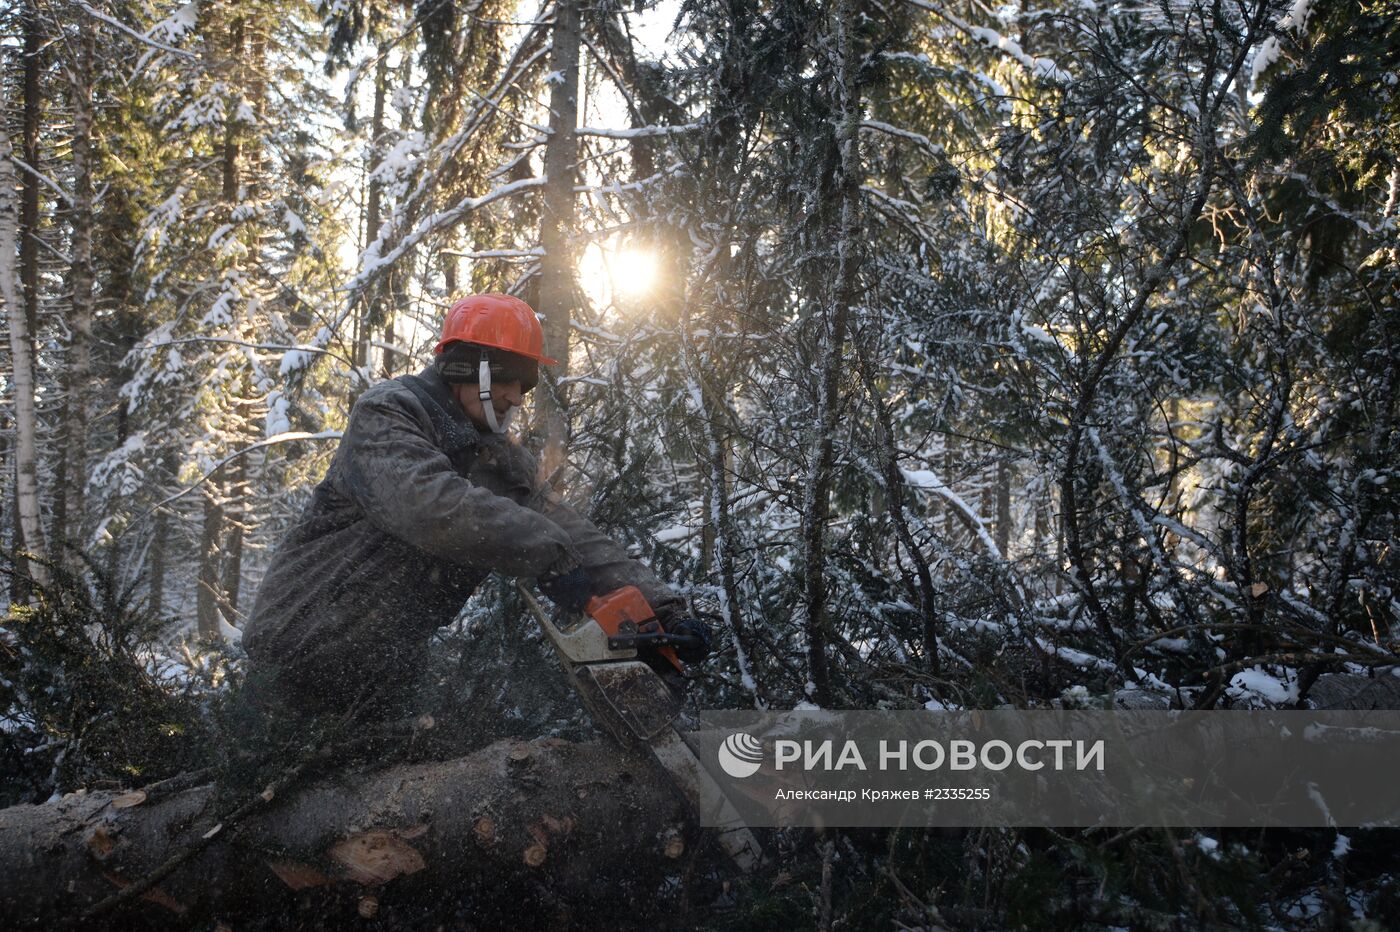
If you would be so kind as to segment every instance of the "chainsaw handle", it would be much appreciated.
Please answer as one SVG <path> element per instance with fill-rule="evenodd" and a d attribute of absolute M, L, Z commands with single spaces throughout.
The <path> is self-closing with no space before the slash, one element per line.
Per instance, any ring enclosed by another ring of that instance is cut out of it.
<path fill-rule="evenodd" d="M 614 649 L 659 648 L 663 647 L 680 648 L 701 647 L 702 643 L 701 639 L 692 635 L 678 635 L 661 632 L 652 633 L 621 634 L 607 638 L 609 647 Z"/>

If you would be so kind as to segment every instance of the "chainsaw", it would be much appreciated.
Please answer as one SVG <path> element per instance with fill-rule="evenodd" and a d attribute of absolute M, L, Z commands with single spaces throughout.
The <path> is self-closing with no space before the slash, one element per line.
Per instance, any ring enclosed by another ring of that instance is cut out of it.
<path fill-rule="evenodd" d="M 701 812 L 719 813 L 719 844 L 740 870 L 749 873 L 763 857 L 756 839 L 721 790 L 676 731 L 675 725 L 681 702 L 652 667 L 637 658 L 639 649 L 653 650 L 682 673 L 685 669 L 674 648 L 688 646 L 690 638 L 666 633 L 640 590 L 631 585 L 587 601 L 582 620 L 567 626 L 556 625 L 529 591 L 517 582 L 518 591 L 557 652 L 570 681 L 597 725 L 625 746 L 647 749 L 654 757 L 697 815 Z"/>

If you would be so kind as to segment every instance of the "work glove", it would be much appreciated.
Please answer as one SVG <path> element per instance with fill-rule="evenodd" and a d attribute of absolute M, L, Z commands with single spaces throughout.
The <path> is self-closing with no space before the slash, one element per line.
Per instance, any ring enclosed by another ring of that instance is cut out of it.
<path fill-rule="evenodd" d="M 586 604 L 594 594 L 594 583 L 589 573 L 581 566 L 562 574 L 539 579 L 538 584 L 541 591 L 553 602 L 570 613 L 582 613 Z"/>
<path fill-rule="evenodd" d="M 676 646 L 676 656 L 688 666 L 704 662 L 712 651 L 712 640 L 708 626 L 696 617 L 680 617 L 669 622 L 666 627 L 666 632 L 672 636 L 693 638 L 694 642 L 688 646 Z"/>

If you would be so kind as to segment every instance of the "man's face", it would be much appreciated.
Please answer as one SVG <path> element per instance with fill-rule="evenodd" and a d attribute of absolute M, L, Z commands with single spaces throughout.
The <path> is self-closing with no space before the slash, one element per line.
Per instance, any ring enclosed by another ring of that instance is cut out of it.
<path fill-rule="evenodd" d="M 491 384 L 491 402 L 494 408 L 498 425 L 505 425 L 510 411 L 523 404 L 524 393 L 521 380 L 505 381 L 493 380 Z M 491 433 L 491 428 L 486 418 L 479 392 L 479 385 L 472 383 L 462 383 L 451 386 L 455 397 L 474 425 L 484 433 Z"/>

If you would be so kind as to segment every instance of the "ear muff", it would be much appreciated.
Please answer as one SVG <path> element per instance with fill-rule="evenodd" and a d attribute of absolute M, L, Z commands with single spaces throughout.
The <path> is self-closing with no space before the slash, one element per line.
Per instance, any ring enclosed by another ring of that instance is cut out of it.
<path fill-rule="evenodd" d="M 436 365 L 446 381 L 453 384 L 474 384 L 480 382 L 481 362 L 489 361 L 490 380 L 497 382 L 520 381 L 523 393 L 532 390 L 538 383 L 539 364 L 531 359 L 513 354 L 465 343 L 452 343 L 437 358 Z"/>
<path fill-rule="evenodd" d="M 483 353 L 479 363 L 478 380 L 478 393 L 485 418 L 490 428 L 493 433 L 504 433 L 504 428 L 498 421 L 492 400 L 491 391 L 491 366 L 488 358 L 489 354 Z"/>

